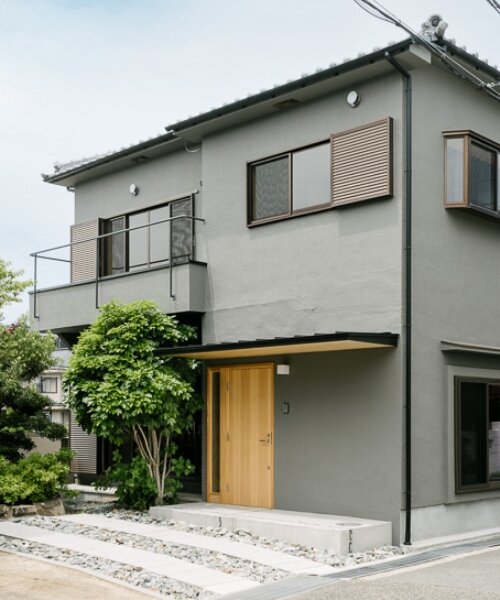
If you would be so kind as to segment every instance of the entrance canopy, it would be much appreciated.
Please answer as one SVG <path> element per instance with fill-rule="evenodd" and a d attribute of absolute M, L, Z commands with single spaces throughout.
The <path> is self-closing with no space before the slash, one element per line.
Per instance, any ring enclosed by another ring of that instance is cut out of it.
<path fill-rule="evenodd" d="M 328 334 L 318 334 L 307 336 L 284 337 L 268 339 L 245 340 L 212 344 L 197 345 L 168 348 L 162 348 L 157 351 L 160 355 L 179 356 L 203 360 L 261 357 L 276 355 L 284 355 L 347 350 L 384 348 L 392 348 L 397 346 L 398 334 L 388 332 L 378 333 L 337 332 Z"/>

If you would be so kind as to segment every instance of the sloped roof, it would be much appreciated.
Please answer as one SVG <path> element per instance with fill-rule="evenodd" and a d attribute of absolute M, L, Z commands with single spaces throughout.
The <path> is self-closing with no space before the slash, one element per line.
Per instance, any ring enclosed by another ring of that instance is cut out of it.
<path fill-rule="evenodd" d="M 349 58 L 338 64 L 333 63 L 326 68 L 317 69 L 314 73 L 304 74 L 299 78 L 247 96 L 243 99 L 237 99 L 221 106 L 175 122 L 166 126 L 166 132 L 122 148 L 80 159 L 54 165 L 54 173 L 41 175 L 46 182 L 72 186 L 75 176 L 128 157 L 139 157 L 142 152 L 160 147 L 186 137 L 182 134 L 187 131 L 192 132 L 197 128 L 202 132 L 198 137 L 189 137 L 194 140 L 202 137 L 204 125 L 225 120 L 230 124 L 237 114 L 240 118 L 245 114 L 257 116 L 256 108 L 274 102 L 275 110 L 282 100 L 295 93 L 305 93 L 309 90 L 321 90 L 321 85 L 351 71 L 372 66 L 385 60 L 387 54 L 394 56 L 405 52 L 412 46 L 419 44 L 418 40 L 408 38 L 396 43 L 391 43 L 383 48 L 375 48 L 368 54 L 361 53 L 354 59 Z M 468 64 L 494 82 L 500 81 L 500 72 L 496 66 L 490 66 L 486 60 L 482 60 L 464 48 L 457 47 L 452 40 L 443 40 L 439 45 L 440 50 L 448 55 Z"/>

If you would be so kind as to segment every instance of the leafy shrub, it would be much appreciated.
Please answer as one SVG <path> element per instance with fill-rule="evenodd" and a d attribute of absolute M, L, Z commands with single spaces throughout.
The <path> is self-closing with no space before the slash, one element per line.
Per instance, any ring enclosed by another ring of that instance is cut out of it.
<path fill-rule="evenodd" d="M 123 464 L 118 462 L 120 458 L 118 453 L 114 453 L 113 457 L 114 463 L 99 480 L 95 484 L 96 489 L 104 489 L 116 485 L 116 494 L 119 503 L 129 508 L 140 510 L 144 510 L 154 503 L 157 491 L 155 482 L 149 473 L 147 463 L 141 456 L 135 456 L 129 464 Z"/>
<path fill-rule="evenodd" d="M 13 463 L 0 456 L 0 503 L 11 505 L 25 503 L 39 502 L 51 499 L 61 493 L 65 488 L 70 467 L 70 463 L 73 453 L 66 448 L 56 453 L 43 455 L 37 453 L 33 453 Z"/>
<path fill-rule="evenodd" d="M 115 452 L 113 456 L 114 463 L 95 484 L 96 489 L 105 489 L 116 485 L 116 495 L 120 504 L 138 510 L 145 510 L 157 502 L 157 486 L 154 479 L 151 475 L 146 460 L 140 456 L 135 456 L 128 465 L 120 462 L 121 458 L 119 452 Z M 165 481 L 163 501 L 167 503 L 173 503 L 177 501 L 177 493 L 183 485 L 177 478 L 168 477 Z M 178 476 L 190 474 L 195 469 L 189 460 L 180 457 L 171 459 L 172 471 Z"/>

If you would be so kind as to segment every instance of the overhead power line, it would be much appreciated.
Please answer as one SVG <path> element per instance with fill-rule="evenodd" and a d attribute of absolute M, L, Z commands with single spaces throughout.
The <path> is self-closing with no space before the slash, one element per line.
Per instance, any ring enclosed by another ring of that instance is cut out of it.
<path fill-rule="evenodd" d="M 409 34 L 413 40 L 417 42 L 429 50 L 433 55 L 437 56 L 446 67 L 457 76 L 468 81 L 498 101 L 500 101 L 500 92 L 494 89 L 498 84 L 498 82 L 494 83 L 485 81 L 473 71 L 469 69 L 463 64 L 451 56 L 439 45 L 430 41 L 424 36 L 414 30 L 386 8 L 377 0 L 354 0 L 355 3 L 371 15 L 384 21 L 389 22 L 401 28 Z M 500 12 L 500 6 L 496 0 L 486 0 L 491 4 L 495 3 L 495 9 Z"/>
<path fill-rule="evenodd" d="M 500 15 L 500 4 L 495 0 L 487 0 L 487 1 Z"/>

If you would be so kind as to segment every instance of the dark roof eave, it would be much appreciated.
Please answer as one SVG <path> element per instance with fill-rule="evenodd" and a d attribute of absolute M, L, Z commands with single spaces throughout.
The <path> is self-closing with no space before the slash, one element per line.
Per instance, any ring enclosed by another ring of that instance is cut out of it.
<path fill-rule="evenodd" d="M 240 349 L 268 348 L 309 344 L 316 344 L 324 342 L 349 341 L 370 343 L 388 346 L 397 347 L 399 335 L 395 333 L 387 332 L 336 332 L 327 334 L 319 334 L 289 337 L 279 337 L 268 339 L 245 340 L 234 342 L 225 342 L 212 344 L 183 346 L 166 348 L 160 348 L 155 352 L 159 355 L 181 356 L 186 354 L 203 353 Z"/>
<path fill-rule="evenodd" d="M 487 75 L 496 80 L 500 80 L 500 71 L 495 67 L 487 63 L 459 47 L 450 41 L 446 39 L 438 45 L 443 49 L 451 54 L 455 55 L 461 59 L 469 63 L 473 66 L 485 72 Z"/>
<path fill-rule="evenodd" d="M 166 131 L 178 132 L 250 107 L 286 94 L 340 75 L 349 71 L 371 64 L 385 58 L 386 53 L 394 54 L 401 53 L 411 46 L 413 41 L 410 37 L 397 43 L 349 61 L 276 87 L 210 111 L 166 126 Z"/>
<path fill-rule="evenodd" d="M 171 141 L 177 138 L 172 132 L 168 132 L 162 135 L 126 148 L 117 152 L 114 152 L 69 170 L 43 177 L 45 183 L 57 183 L 73 176 L 95 168 L 135 154 Z"/>

